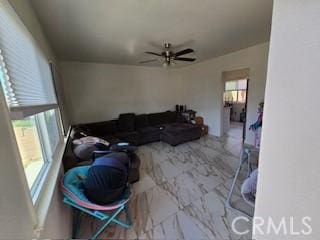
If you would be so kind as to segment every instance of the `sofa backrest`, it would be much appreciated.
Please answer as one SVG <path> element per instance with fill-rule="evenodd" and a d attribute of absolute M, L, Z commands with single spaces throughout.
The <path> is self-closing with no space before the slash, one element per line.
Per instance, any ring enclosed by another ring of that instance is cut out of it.
<path fill-rule="evenodd" d="M 109 121 L 100 122 L 85 124 L 84 126 L 89 129 L 90 129 L 90 135 L 100 137 L 112 134 L 118 131 L 117 126 L 117 120 L 113 120 Z"/>
<path fill-rule="evenodd" d="M 148 114 L 148 121 L 151 126 L 160 125 L 175 122 L 176 120 L 176 112 L 168 111 L 165 112 L 157 113 Z"/>
<path fill-rule="evenodd" d="M 150 126 L 149 125 L 148 115 L 146 114 L 142 114 L 140 115 L 136 115 L 135 120 L 135 126 L 136 130 L 146 127 Z"/>
<path fill-rule="evenodd" d="M 121 114 L 119 115 L 118 124 L 118 131 L 121 132 L 130 132 L 135 131 L 135 114 L 131 113 L 124 113 L 126 114 Z"/>
<path fill-rule="evenodd" d="M 79 132 L 84 132 L 85 134 L 99 137 L 103 137 L 109 135 L 119 132 L 129 132 L 133 131 L 149 126 L 154 126 L 161 125 L 169 123 L 177 122 L 177 113 L 172 111 L 167 111 L 165 112 L 136 115 L 132 113 L 119 114 L 119 119 L 108 121 L 91 123 L 85 124 L 81 124 L 74 126 L 72 131 L 71 138 L 80 138 Z"/>

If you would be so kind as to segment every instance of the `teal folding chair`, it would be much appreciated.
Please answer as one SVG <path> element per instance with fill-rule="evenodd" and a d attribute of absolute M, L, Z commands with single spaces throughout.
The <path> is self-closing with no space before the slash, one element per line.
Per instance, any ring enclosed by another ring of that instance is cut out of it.
<path fill-rule="evenodd" d="M 95 239 L 107 228 L 109 224 L 113 223 L 125 228 L 130 228 L 132 224 L 131 221 L 128 209 L 128 203 L 130 195 L 130 191 L 129 186 L 126 190 L 120 200 L 108 205 L 98 205 L 89 201 L 84 193 L 83 183 L 87 175 L 90 166 L 81 166 L 69 170 L 64 176 L 61 185 L 62 191 L 64 195 L 63 202 L 68 205 L 78 210 L 79 211 L 75 211 L 73 226 L 73 238 L 77 238 L 81 221 L 82 214 L 86 213 L 102 222 L 100 227 L 98 229 L 92 236 L 90 239 Z M 125 212 L 126 219 L 125 223 L 117 218 L 121 212 Z"/>

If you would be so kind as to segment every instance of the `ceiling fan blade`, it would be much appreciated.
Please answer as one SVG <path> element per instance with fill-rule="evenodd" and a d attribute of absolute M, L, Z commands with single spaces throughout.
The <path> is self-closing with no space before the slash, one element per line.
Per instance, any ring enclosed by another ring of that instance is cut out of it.
<path fill-rule="evenodd" d="M 148 63 L 153 62 L 155 62 L 159 60 L 157 59 L 153 59 L 149 60 L 141 61 L 140 64 Z"/>
<path fill-rule="evenodd" d="M 177 57 L 175 58 L 174 59 L 174 60 L 181 61 L 185 61 L 192 62 L 196 60 L 196 58 L 189 58 Z"/>
<path fill-rule="evenodd" d="M 187 48 L 189 49 L 185 49 L 177 52 L 175 54 L 176 57 L 179 56 L 190 53 L 193 53 L 195 51 L 193 49 Z"/>
<path fill-rule="evenodd" d="M 145 52 L 145 53 L 154 55 L 158 56 L 162 56 L 163 55 L 153 52 Z"/>

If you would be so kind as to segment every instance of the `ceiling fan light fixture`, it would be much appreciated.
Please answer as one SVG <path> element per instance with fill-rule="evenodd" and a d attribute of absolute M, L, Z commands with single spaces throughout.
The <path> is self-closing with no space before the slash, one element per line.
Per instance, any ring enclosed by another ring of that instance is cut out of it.
<path fill-rule="evenodd" d="M 177 52 L 176 52 L 171 49 L 172 45 L 169 43 L 165 43 L 163 52 L 159 53 L 151 52 L 145 52 L 145 53 L 157 56 L 159 57 L 159 62 L 165 67 L 170 66 L 174 66 L 176 65 L 175 61 L 179 61 L 192 62 L 196 60 L 196 58 L 185 57 L 181 57 L 181 56 L 187 54 L 192 53 L 195 51 L 193 49 L 189 48 L 181 50 Z M 141 63 L 147 63 L 152 61 L 153 62 L 155 60 L 151 59 L 153 60 L 148 60 L 140 62 Z"/>
<path fill-rule="evenodd" d="M 168 49 L 172 46 L 171 45 L 170 43 L 165 43 L 165 48 Z"/>

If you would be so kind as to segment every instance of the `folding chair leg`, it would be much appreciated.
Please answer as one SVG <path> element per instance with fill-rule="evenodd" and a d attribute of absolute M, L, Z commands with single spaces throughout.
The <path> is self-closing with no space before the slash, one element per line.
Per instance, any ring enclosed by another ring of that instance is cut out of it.
<path fill-rule="evenodd" d="M 72 237 L 74 239 L 78 237 L 78 231 L 80 224 L 81 216 L 85 213 L 89 215 L 99 219 L 100 220 L 104 223 L 98 230 L 90 239 L 96 239 L 109 224 L 112 223 L 120 225 L 122 227 L 127 228 L 127 229 L 131 227 L 131 220 L 127 204 L 122 205 L 119 209 L 110 216 L 110 215 L 97 211 L 90 210 L 80 206 L 65 197 L 63 201 L 67 204 L 75 208 L 74 216 L 73 229 Z M 126 221 L 124 222 L 118 219 L 117 218 L 117 217 L 121 211 L 124 211 L 126 216 Z"/>
<path fill-rule="evenodd" d="M 124 206 L 123 206 L 117 210 L 100 228 L 90 239 L 96 239 L 104 230 L 114 219 L 124 208 Z"/>
<path fill-rule="evenodd" d="M 78 209 L 74 209 L 73 220 L 73 221 L 72 238 L 75 239 L 78 237 L 78 233 L 81 222 L 82 212 L 81 213 Z"/>
<path fill-rule="evenodd" d="M 132 221 L 128 206 L 126 204 L 124 208 L 124 209 L 126 216 L 126 222 L 128 225 L 129 226 L 133 225 L 132 224 Z"/>

